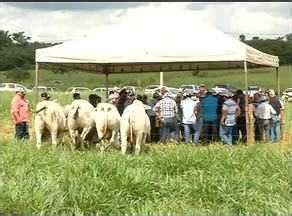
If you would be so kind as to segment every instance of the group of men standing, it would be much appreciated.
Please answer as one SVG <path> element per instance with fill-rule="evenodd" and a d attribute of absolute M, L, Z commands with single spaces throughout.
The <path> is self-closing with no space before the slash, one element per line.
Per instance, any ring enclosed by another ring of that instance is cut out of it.
<path fill-rule="evenodd" d="M 151 142 L 165 142 L 169 140 L 183 141 L 189 143 L 197 143 L 201 142 L 205 143 L 222 140 L 224 144 L 236 144 L 239 140 L 242 142 L 247 142 L 247 137 L 246 122 L 249 121 L 252 126 L 252 136 L 257 141 L 267 141 L 278 142 L 281 138 L 281 126 L 284 122 L 284 106 L 276 95 L 274 91 L 270 90 L 264 94 L 257 93 L 253 96 L 248 96 L 248 113 L 245 105 L 246 96 L 240 89 L 234 94 L 228 91 L 221 94 L 217 94 L 211 90 L 207 90 L 205 86 L 201 86 L 200 91 L 196 94 L 190 91 L 186 90 L 180 93 L 174 98 L 169 94 L 167 87 L 162 87 L 159 92 L 155 92 L 152 98 L 148 99 L 146 95 L 135 95 L 132 91 L 114 89 L 110 94 L 108 102 L 115 104 L 121 116 L 124 109 L 136 99 L 141 100 L 144 104 L 151 123 Z M 25 97 L 25 91 L 22 89 L 18 89 L 11 103 L 11 116 L 16 128 L 15 134 L 16 138 L 25 139 L 29 137 L 28 128 L 28 122 L 31 115 L 29 104 Z M 89 101 L 95 108 L 102 98 L 94 94 L 89 96 Z M 47 93 L 42 93 L 41 97 L 45 100 L 51 99 Z M 73 99 L 79 99 L 81 95 L 77 93 L 73 95 Z"/>

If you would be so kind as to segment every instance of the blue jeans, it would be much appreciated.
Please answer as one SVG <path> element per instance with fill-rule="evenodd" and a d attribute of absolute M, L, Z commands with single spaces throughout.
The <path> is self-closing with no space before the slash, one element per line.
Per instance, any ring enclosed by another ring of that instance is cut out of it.
<path fill-rule="evenodd" d="M 194 142 L 197 143 L 198 143 L 201 136 L 203 125 L 203 120 L 202 118 L 198 118 L 196 122 L 196 127 L 194 137 Z"/>
<path fill-rule="evenodd" d="M 215 121 L 203 121 L 203 132 L 204 136 L 207 140 L 208 141 L 213 141 L 218 137 L 217 124 L 217 120 L 213 120 Z"/>
<path fill-rule="evenodd" d="M 266 141 L 270 141 L 270 136 L 271 124 L 271 120 L 269 119 L 258 119 L 259 134 L 260 140 Z"/>
<path fill-rule="evenodd" d="M 194 137 L 195 138 L 196 126 L 195 122 L 194 124 L 183 124 L 184 130 L 184 141 L 187 142 L 191 142 L 193 141 L 192 137 Z M 194 140 L 195 144 L 196 142 L 194 138 Z"/>
<path fill-rule="evenodd" d="M 233 134 L 234 126 L 225 126 L 221 125 L 220 128 L 220 136 L 224 144 L 232 145 Z"/>
<path fill-rule="evenodd" d="M 280 139 L 281 135 L 281 131 L 280 118 L 279 120 L 277 119 L 272 119 L 271 121 L 270 136 L 272 142 L 278 142 Z"/>
<path fill-rule="evenodd" d="M 168 139 L 172 138 L 173 139 L 177 139 L 177 121 L 175 117 L 173 118 L 165 118 L 161 121 L 160 136 L 161 141 L 164 142 Z"/>
<path fill-rule="evenodd" d="M 15 138 L 20 139 L 28 139 L 29 137 L 28 126 L 27 122 L 20 122 L 22 123 L 17 123 L 15 126 Z"/>

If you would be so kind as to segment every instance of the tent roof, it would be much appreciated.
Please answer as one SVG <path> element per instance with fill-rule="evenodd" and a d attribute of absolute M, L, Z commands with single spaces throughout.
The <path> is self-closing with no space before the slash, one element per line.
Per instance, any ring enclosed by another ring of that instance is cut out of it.
<path fill-rule="evenodd" d="M 36 62 L 53 63 L 78 64 L 88 68 L 88 65 L 109 65 L 114 68 L 109 72 L 121 72 L 117 68 L 123 65 L 134 66 L 146 66 L 164 63 L 168 63 L 174 67 L 184 63 L 184 65 L 180 65 L 177 69 L 183 69 L 187 63 L 190 70 L 194 65 L 191 63 L 219 63 L 232 65 L 232 62 L 239 62 L 246 61 L 250 63 L 261 65 L 279 67 L 279 61 L 278 57 L 267 54 L 253 48 L 235 39 L 212 27 L 205 25 L 198 27 L 190 27 L 186 34 L 185 27 L 175 26 L 171 29 L 161 27 L 158 32 L 148 31 L 143 30 L 143 26 L 131 31 L 125 28 L 117 26 L 112 27 L 102 30 L 98 34 L 67 42 L 47 48 L 36 49 Z M 151 67 L 150 71 L 157 71 L 157 68 Z"/>

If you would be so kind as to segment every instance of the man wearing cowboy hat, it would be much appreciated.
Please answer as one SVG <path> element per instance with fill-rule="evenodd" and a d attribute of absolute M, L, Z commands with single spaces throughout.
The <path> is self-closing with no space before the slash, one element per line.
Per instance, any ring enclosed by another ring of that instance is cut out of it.
<path fill-rule="evenodd" d="M 269 100 L 267 96 L 262 96 L 260 100 L 260 102 L 256 109 L 255 114 L 256 117 L 258 122 L 259 130 L 259 134 L 260 140 L 269 141 L 270 139 L 271 120 L 272 116 L 276 114 L 276 112 L 273 107 L 269 104 Z"/>
<path fill-rule="evenodd" d="M 26 101 L 25 94 L 25 90 L 22 88 L 17 88 L 16 90 L 16 94 L 13 98 L 11 104 L 11 116 L 12 120 L 15 125 L 15 137 L 18 139 L 28 139 L 29 137 L 28 123 L 31 115 L 30 110 L 29 103 L 27 99 Z"/>
<path fill-rule="evenodd" d="M 222 95 L 225 99 L 224 103 L 223 101 L 222 110 L 222 114 L 220 122 L 220 136 L 224 144 L 231 145 L 232 145 L 234 141 L 233 132 L 237 122 L 236 121 L 237 118 L 240 114 L 240 108 L 239 106 L 232 97 L 234 95 L 230 92 L 226 92 Z"/>

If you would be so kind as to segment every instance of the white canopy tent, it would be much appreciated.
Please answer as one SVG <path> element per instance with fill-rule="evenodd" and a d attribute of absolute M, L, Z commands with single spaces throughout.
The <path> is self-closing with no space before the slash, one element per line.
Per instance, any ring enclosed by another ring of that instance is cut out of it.
<path fill-rule="evenodd" d="M 127 29 L 123 26 L 114 26 L 101 30 L 98 34 L 76 40 L 65 42 L 63 44 L 36 50 L 36 87 L 38 84 L 38 69 L 40 63 L 54 63 L 66 65 L 70 67 L 75 67 L 97 73 L 101 73 L 106 75 L 106 84 L 107 86 L 108 75 L 116 73 L 132 73 L 182 71 L 188 71 L 201 69 L 238 68 L 244 68 L 245 80 L 245 87 L 248 88 L 247 66 L 252 67 L 256 65 L 268 66 L 277 68 L 277 83 L 279 91 L 279 77 L 278 73 L 279 61 L 278 57 L 267 54 L 253 48 L 208 25 L 200 24 L 201 25 L 189 26 L 186 34 L 186 26 L 184 25 L 165 28 L 163 26 L 157 31 L 151 31 L 151 26 L 138 26 L 135 31 Z"/>

